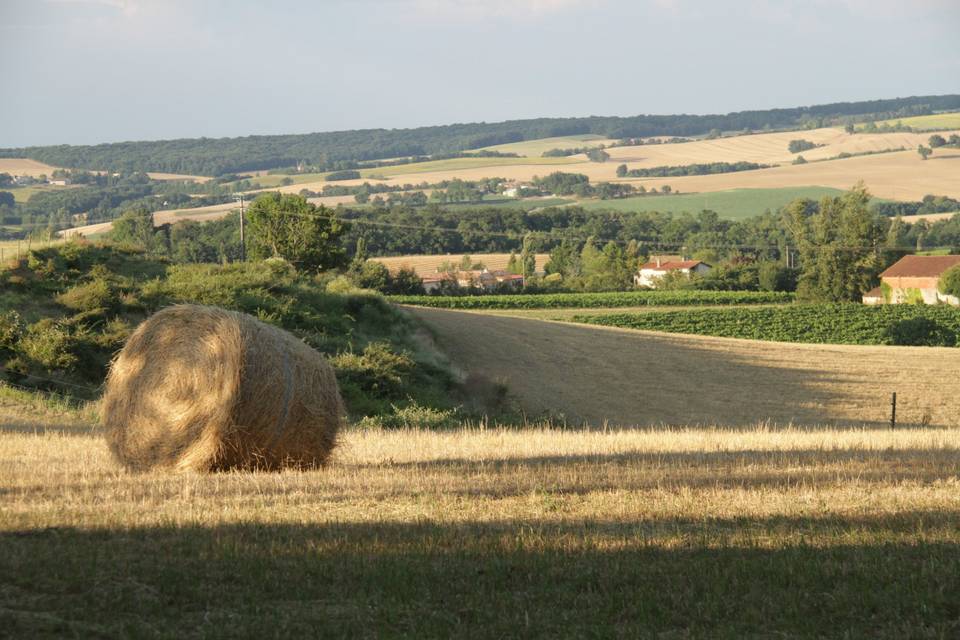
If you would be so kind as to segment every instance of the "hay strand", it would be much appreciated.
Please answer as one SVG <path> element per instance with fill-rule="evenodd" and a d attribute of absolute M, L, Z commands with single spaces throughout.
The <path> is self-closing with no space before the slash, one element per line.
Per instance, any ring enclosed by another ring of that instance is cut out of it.
<path fill-rule="evenodd" d="M 337 433 L 344 419 L 344 409 L 332 367 L 316 351 L 288 333 L 246 315 L 217 308 L 181 304 L 161 310 L 139 326 L 111 365 L 102 404 L 102 420 L 111 451 L 124 466 L 139 471 L 160 468 L 176 470 L 277 469 L 285 467 L 314 467 L 324 464 L 335 445 Z"/>

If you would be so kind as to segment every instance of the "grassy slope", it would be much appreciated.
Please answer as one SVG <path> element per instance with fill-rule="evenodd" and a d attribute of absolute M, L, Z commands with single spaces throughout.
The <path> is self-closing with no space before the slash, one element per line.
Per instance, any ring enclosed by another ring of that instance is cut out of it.
<path fill-rule="evenodd" d="M 410 310 L 434 331 L 438 345 L 447 352 L 453 363 L 476 376 L 503 382 L 530 415 L 562 415 L 573 423 L 644 425 L 672 424 L 743 425 L 767 420 L 781 424 L 885 424 L 889 419 L 889 392 L 898 392 L 898 415 L 901 422 L 960 426 L 960 403 L 955 380 L 942 372 L 960 370 L 960 349 L 947 348 L 785 344 L 709 337 L 673 335 L 434 309 L 419 308 Z"/>
<path fill-rule="evenodd" d="M 954 481 L 960 472 L 960 431 L 935 429 L 884 431 L 663 430 L 619 432 L 464 430 L 443 433 L 348 431 L 329 469 L 309 473 L 125 474 L 110 460 L 102 440 L 80 421 L 57 414 L 31 415 L 0 409 L 0 492 L 0 626 L 12 637 L 449 637 L 468 638 L 697 637 L 954 637 L 958 631 L 960 577 L 960 509 Z"/>
<path fill-rule="evenodd" d="M 352 416 L 387 415 L 411 403 L 444 408 L 451 406 L 456 389 L 449 373 L 414 336 L 416 328 L 378 295 L 358 291 L 341 295 L 325 293 L 325 283 L 295 273 L 289 265 L 252 262 L 228 265 L 176 265 L 144 255 L 140 250 L 74 242 L 32 252 L 28 262 L 0 273 L 0 378 L 25 386 L 54 389 L 87 398 L 96 396 L 111 357 L 140 322 L 157 310 L 171 304 L 190 303 L 211 305 L 244 312 L 290 331 L 331 360 Z M 403 362 L 366 350 L 377 344 L 384 344 L 389 352 L 410 354 Z"/>
<path fill-rule="evenodd" d="M 825 196 L 835 196 L 841 194 L 842 190 L 825 187 L 790 187 L 778 189 L 736 189 L 718 192 L 636 197 L 619 200 L 587 200 L 579 203 L 589 210 L 607 209 L 632 212 L 647 211 L 670 211 L 676 213 L 687 212 L 696 213 L 704 209 L 715 210 L 721 217 L 729 219 L 740 219 L 756 216 L 768 209 L 774 211 L 797 198 L 808 198 L 817 200 Z"/>

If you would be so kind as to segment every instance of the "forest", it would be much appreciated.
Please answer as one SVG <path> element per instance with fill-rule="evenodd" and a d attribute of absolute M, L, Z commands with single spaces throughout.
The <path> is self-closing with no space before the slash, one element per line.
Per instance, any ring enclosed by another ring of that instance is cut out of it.
<path fill-rule="evenodd" d="M 487 123 L 456 124 L 405 129 L 375 129 L 289 135 L 265 135 L 214 139 L 208 138 L 120 142 L 95 145 L 63 145 L 0 149 L 0 157 L 26 157 L 58 166 L 117 171 L 156 171 L 209 176 L 306 164 L 318 170 L 345 170 L 357 168 L 357 163 L 385 158 L 453 153 L 500 144 L 558 136 L 593 134 L 615 139 L 655 136 L 694 136 L 716 131 L 735 131 L 824 126 L 839 120 L 867 116 L 871 119 L 919 115 L 941 110 L 960 109 L 960 95 L 942 95 L 840 103 L 780 109 L 744 111 L 720 115 L 642 115 L 623 117 L 544 118 Z"/>

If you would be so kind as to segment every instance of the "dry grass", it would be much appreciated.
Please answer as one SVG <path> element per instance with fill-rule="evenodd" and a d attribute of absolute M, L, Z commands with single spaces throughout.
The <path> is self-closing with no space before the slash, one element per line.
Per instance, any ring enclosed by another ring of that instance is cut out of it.
<path fill-rule="evenodd" d="M 458 265 L 465 255 L 469 255 L 474 263 L 482 263 L 490 270 L 505 270 L 509 261 L 510 254 L 504 253 L 484 253 L 473 254 L 421 255 L 414 255 L 390 257 L 378 257 L 372 259 L 385 265 L 392 273 L 404 267 L 412 268 L 419 276 L 436 275 L 438 267 L 444 263 Z M 549 258 L 549 254 L 536 254 L 536 269 L 541 272 Z"/>
<path fill-rule="evenodd" d="M 203 176 L 181 174 L 160 172 L 147 172 L 147 176 L 154 180 L 165 181 L 190 181 L 202 183 L 211 180 L 211 177 Z"/>
<path fill-rule="evenodd" d="M 859 180 L 863 180 L 873 196 L 901 200 L 919 200 L 927 194 L 944 195 L 960 198 L 960 152 L 941 148 L 926 162 L 913 150 L 800 165 L 790 165 L 761 170 L 723 174 L 633 181 L 638 184 L 655 185 L 666 183 L 683 192 L 712 192 L 738 188 L 776 188 L 812 185 L 848 189 Z"/>
<path fill-rule="evenodd" d="M 777 424 L 833 424 L 882 426 L 889 421 L 891 392 L 898 392 L 898 419 L 901 423 L 960 427 L 960 395 L 956 377 L 946 372 L 960 370 L 959 349 L 791 344 L 696 336 L 685 336 L 549 322 L 541 320 L 422 308 L 410 308 L 434 333 L 438 344 L 466 374 L 504 383 L 530 415 L 551 415 L 574 423 L 635 425 L 688 424 L 731 426 L 768 421 Z"/>
<path fill-rule="evenodd" d="M 26 257 L 28 249 L 37 249 L 62 243 L 63 239 L 51 240 L 53 241 L 23 240 L 0 240 L 0 268 L 10 260 L 16 258 L 18 254 L 22 257 Z"/>
<path fill-rule="evenodd" d="M 43 175 L 49 176 L 58 168 L 38 161 L 24 158 L 0 158 L 0 173 L 8 173 L 15 176 L 22 175 L 26 175 L 36 177 Z"/>
<path fill-rule="evenodd" d="M 587 134 L 583 135 L 564 136 L 522 141 L 523 142 L 510 143 L 486 147 L 482 150 L 497 151 L 504 153 L 515 153 L 521 156 L 534 157 L 541 157 L 544 152 L 556 149 L 566 149 L 590 147 L 591 148 L 616 143 L 614 139 L 606 139 L 598 135 Z"/>
<path fill-rule="evenodd" d="M 607 431 L 464 429 L 449 432 L 348 430 L 329 468 L 311 472 L 200 474 L 126 473 L 113 462 L 102 439 L 81 422 L 44 414 L 45 429 L 23 428 L 23 413 L 0 405 L 0 624 L 13 636 L 251 637 L 309 635 L 336 637 L 727 637 L 949 637 L 956 634 L 960 536 L 955 525 L 960 511 L 960 431 L 935 429 L 869 430 L 676 429 Z"/>

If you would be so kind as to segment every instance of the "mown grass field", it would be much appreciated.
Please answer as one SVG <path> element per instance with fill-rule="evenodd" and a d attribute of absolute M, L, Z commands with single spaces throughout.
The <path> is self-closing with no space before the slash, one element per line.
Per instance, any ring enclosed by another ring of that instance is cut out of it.
<path fill-rule="evenodd" d="M 816 200 L 826 196 L 837 196 L 843 192 L 839 189 L 812 186 L 771 189 L 739 189 L 702 193 L 683 193 L 675 195 L 665 195 L 645 196 L 613 200 L 585 200 L 577 204 L 589 210 L 610 210 L 634 212 L 651 211 L 689 212 L 695 214 L 705 209 L 713 210 L 725 219 L 741 219 L 761 215 L 765 210 L 775 211 L 798 198 L 808 198 Z"/>
<path fill-rule="evenodd" d="M 24 409 L 8 397 L 0 405 L 0 626 L 9 637 L 444 637 L 562 638 L 605 637 L 715 638 L 772 637 L 860 638 L 955 637 L 960 630 L 960 532 L 955 525 L 960 514 L 960 431 L 953 429 L 776 429 L 748 424 L 729 429 L 666 427 L 648 430 L 460 429 L 446 432 L 347 430 L 329 468 L 313 472 L 199 474 L 125 473 L 111 460 L 97 431 L 83 416 L 42 408 Z"/>

